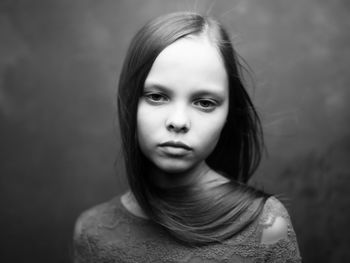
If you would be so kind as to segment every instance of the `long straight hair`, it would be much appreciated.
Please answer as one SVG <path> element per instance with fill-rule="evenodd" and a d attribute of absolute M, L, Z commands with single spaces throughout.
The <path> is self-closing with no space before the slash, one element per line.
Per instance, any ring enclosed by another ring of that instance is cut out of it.
<path fill-rule="evenodd" d="M 202 245 L 214 242 L 220 242 L 235 235 L 254 222 L 259 215 L 265 202 L 269 195 L 248 186 L 247 182 L 256 169 L 260 161 L 263 144 L 263 138 L 260 120 L 251 100 L 242 82 L 241 66 L 228 34 L 220 23 L 212 18 L 189 12 L 176 12 L 159 17 L 149 22 L 141 28 L 132 40 L 125 59 L 119 81 L 118 102 L 118 109 L 124 158 L 129 185 L 137 201 L 149 218 L 163 227 L 178 240 L 190 245 Z M 137 134 L 137 111 L 139 99 L 142 95 L 146 78 L 156 58 L 167 46 L 184 37 L 206 35 L 217 48 L 223 60 L 229 82 L 229 110 L 227 120 L 215 149 L 206 160 L 209 166 L 227 178 L 229 182 L 211 187 L 203 191 L 203 187 L 196 184 L 178 187 L 164 191 L 155 185 L 148 174 L 150 162 L 143 154 L 140 149 Z"/>

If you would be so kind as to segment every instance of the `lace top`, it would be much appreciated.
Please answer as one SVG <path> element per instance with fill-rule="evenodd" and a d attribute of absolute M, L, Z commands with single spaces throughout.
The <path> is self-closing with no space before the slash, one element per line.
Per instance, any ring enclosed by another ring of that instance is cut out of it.
<path fill-rule="evenodd" d="M 74 237 L 74 263 L 91 262 L 119 262 L 124 263 L 173 262 L 190 263 L 205 262 L 209 263 L 228 262 L 301 262 L 296 236 L 287 211 L 278 199 L 271 197 L 266 201 L 263 211 L 258 220 L 239 234 L 219 244 L 214 244 L 198 247 L 189 247 L 179 243 L 164 230 L 150 220 L 144 219 L 131 214 L 120 201 L 120 195 L 107 202 L 99 205 L 83 213 L 78 219 L 76 223 Z"/>

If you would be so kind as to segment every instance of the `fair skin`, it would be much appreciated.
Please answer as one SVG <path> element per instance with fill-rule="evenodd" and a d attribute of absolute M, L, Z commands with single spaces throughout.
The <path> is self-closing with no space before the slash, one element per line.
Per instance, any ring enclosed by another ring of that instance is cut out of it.
<path fill-rule="evenodd" d="M 226 121 L 229 106 L 228 91 L 228 79 L 223 62 L 215 45 L 205 36 L 195 36 L 181 39 L 165 48 L 156 59 L 145 81 L 144 93 L 139 102 L 137 116 L 137 133 L 140 147 L 145 156 L 150 160 L 153 166 L 150 174 L 157 184 L 164 188 L 187 184 L 191 182 L 206 182 L 217 179 L 223 181 L 223 177 L 210 168 L 205 161 L 209 154 L 214 150 Z M 125 206 L 131 208 L 134 214 L 144 216 L 130 192 L 122 197 L 122 201 Z"/>
<path fill-rule="evenodd" d="M 170 45 L 162 51 L 156 59 L 145 81 L 144 88 L 144 94 L 139 101 L 137 116 L 138 138 L 140 147 L 145 156 L 154 164 L 153 176 L 155 181 L 164 187 L 185 184 L 211 171 L 204 161 L 214 149 L 220 137 L 221 131 L 226 121 L 228 110 L 228 78 L 221 58 L 216 47 L 205 36 L 200 37 L 184 38 Z M 171 145 L 181 143 L 187 146 Z"/>

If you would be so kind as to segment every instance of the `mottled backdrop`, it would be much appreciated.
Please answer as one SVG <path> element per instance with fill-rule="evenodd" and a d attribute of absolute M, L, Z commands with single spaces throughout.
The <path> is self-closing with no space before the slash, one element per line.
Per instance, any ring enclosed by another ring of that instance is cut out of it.
<path fill-rule="evenodd" d="M 0 142 L 1 262 L 70 262 L 71 240 L 74 221 L 82 210 L 108 199 L 124 190 L 126 186 L 120 155 L 115 98 L 118 75 L 130 39 L 141 25 L 151 18 L 163 13 L 178 10 L 196 10 L 209 13 L 220 19 L 233 35 L 233 39 L 239 52 L 247 61 L 254 73 L 254 83 L 248 78 L 249 90 L 261 114 L 265 130 L 268 153 L 253 183 L 279 195 L 290 211 L 305 262 L 349 262 L 349 223 L 350 113 L 350 35 L 350 3 L 345 0 L 324 1 L 280 0 L 203 1 L 149 0 L 89 0 L 85 1 L 61 0 L 0 0 Z"/>

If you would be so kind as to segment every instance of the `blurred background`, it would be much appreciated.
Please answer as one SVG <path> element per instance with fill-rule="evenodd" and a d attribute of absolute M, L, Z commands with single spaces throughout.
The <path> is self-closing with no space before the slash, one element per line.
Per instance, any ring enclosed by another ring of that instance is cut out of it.
<path fill-rule="evenodd" d="M 343 0 L 327 1 L 219 0 L 215 1 L 189 0 L 97 0 L 0 0 L 0 188 L 1 262 L 70 262 L 72 233 L 75 219 L 83 210 L 107 200 L 127 189 L 121 159 L 115 95 L 119 74 L 128 45 L 135 32 L 149 19 L 168 12 L 183 10 L 194 10 L 215 16 L 226 26 L 240 55 L 247 61 L 254 73 L 254 83 L 248 79 L 249 91 L 262 117 L 268 152 L 252 183 L 280 196 L 290 212 L 304 262 L 350 262 L 349 216 L 350 123 L 350 35 L 350 2 Z"/>

